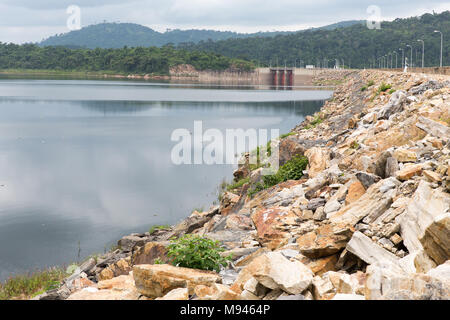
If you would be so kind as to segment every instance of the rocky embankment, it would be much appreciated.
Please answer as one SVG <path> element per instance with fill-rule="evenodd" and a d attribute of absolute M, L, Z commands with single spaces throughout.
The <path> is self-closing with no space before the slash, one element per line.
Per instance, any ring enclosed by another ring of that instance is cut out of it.
<path fill-rule="evenodd" d="M 296 155 L 305 155 L 310 162 L 301 180 L 289 180 L 254 194 L 252 198 L 247 194 L 252 185 L 261 179 L 260 169 L 252 170 L 244 164 L 234 174 L 239 179 L 250 176 L 249 182 L 238 189 L 224 194 L 220 206 L 203 213 L 195 212 L 181 223 L 169 229 L 156 231 L 151 234 L 134 234 L 120 239 L 117 251 L 87 261 L 58 289 L 41 295 L 36 299 L 224 299 L 334 300 L 345 299 L 450 299 L 450 131 L 450 89 L 448 77 L 371 71 L 355 71 L 345 74 L 345 80 L 317 114 L 309 117 L 293 130 L 294 134 L 275 142 L 279 144 L 280 160 L 283 164 Z M 233 262 L 219 273 L 181 268 L 165 264 L 154 264 L 156 258 L 166 263 L 168 238 L 194 233 L 220 241 L 227 250 L 224 254 L 232 254 Z"/>

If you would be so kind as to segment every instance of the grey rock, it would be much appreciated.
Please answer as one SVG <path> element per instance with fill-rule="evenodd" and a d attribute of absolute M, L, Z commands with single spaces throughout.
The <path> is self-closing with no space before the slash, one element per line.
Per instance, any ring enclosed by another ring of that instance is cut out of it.
<path fill-rule="evenodd" d="M 450 139 L 450 128 L 437 122 L 427 118 L 420 116 L 417 123 L 416 124 L 417 127 L 434 136 L 445 140 Z"/>
<path fill-rule="evenodd" d="M 136 246 L 143 246 L 145 242 L 146 241 L 142 238 L 137 236 L 130 235 L 124 237 L 118 241 L 118 245 L 123 251 L 128 252 L 132 251 L 132 249 Z"/>
<path fill-rule="evenodd" d="M 423 94 L 426 91 L 430 89 L 435 90 L 441 89 L 442 88 L 447 85 L 448 87 L 448 82 L 439 82 L 435 80 L 431 80 L 411 88 L 408 92 L 413 95 Z"/>
<path fill-rule="evenodd" d="M 403 110 L 403 104 L 406 100 L 406 95 L 405 91 L 401 90 L 398 90 L 392 94 L 388 103 L 384 106 L 382 108 L 378 113 L 377 116 L 378 119 L 389 119 L 390 116 Z"/>
<path fill-rule="evenodd" d="M 309 201 L 307 207 L 308 210 L 315 210 L 319 207 L 321 207 L 325 206 L 326 202 L 326 200 L 322 198 L 314 198 Z"/>
<path fill-rule="evenodd" d="M 381 178 L 378 176 L 364 172 L 358 172 L 356 175 L 357 178 L 362 184 L 366 190 L 373 184 L 379 181 Z"/>
<path fill-rule="evenodd" d="M 399 168 L 398 161 L 393 157 L 388 157 L 386 160 L 385 170 L 384 175 L 385 178 L 395 176 L 396 170 L 397 172 Z"/>
<path fill-rule="evenodd" d="M 346 247 L 347 250 L 355 255 L 368 264 L 372 264 L 377 262 L 384 261 L 397 265 L 399 261 L 399 258 L 393 254 L 387 251 L 375 243 L 369 238 L 357 230 L 353 235 L 350 241 Z"/>

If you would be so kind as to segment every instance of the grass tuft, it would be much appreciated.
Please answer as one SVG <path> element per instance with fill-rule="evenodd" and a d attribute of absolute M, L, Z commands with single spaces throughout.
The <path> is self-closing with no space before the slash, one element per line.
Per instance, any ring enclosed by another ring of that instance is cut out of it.
<path fill-rule="evenodd" d="M 0 300 L 23 300 L 33 298 L 33 297 L 52 289 L 58 288 L 63 279 L 65 279 L 68 275 L 63 268 L 55 267 L 49 269 L 25 274 L 12 276 L 3 283 L 0 284 Z"/>

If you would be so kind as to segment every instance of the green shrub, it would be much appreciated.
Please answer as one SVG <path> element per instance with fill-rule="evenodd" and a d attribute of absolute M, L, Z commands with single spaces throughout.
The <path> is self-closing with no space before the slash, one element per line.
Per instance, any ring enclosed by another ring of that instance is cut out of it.
<path fill-rule="evenodd" d="M 246 177 L 248 178 L 244 178 L 235 183 L 231 184 L 227 186 L 227 190 L 229 191 L 240 188 L 245 184 L 249 182 L 250 181 L 250 177 Z"/>
<path fill-rule="evenodd" d="M 354 141 L 350 144 L 350 148 L 354 149 L 356 150 L 357 148 L 358 150 L 360 146 L 358 142 L 356 141 Z"/>
<path fill-rule="evenodd" d="M 387 90 L 392 88 L 392 85 L 388 84 L 386 84 L 383 82 L 380 87 L 379 86 L 378 92 L 383 92 L 387 91 Z"/>
<path fill-rule="evenodd" d="M 221 266 L 226 266 L 231 259 L 231 256 L 223 257 L 219 254 L 225 250 L 219 246 L 219 242 L 215 241 L 195 235 L 188 234 L 180 238 L 172 240 L 168 247 L 168 256 L 171 260 L 171 263 L 176 266 L 190 268 L 214 271 L 220 272 Z"/>
<path fill-rule="evenodd" d="M 395 89 L 391 89 L 390 91 L 389 89 L 389 94 L 393 94 L 396 90 Z"/>
<path fill-rule="evenodd" d="M 170 225 L 152 225 L 154 226 L 150 227 L 149 232 L 151 234 L 157 230 L 162 230 L 169 229 L 170 227 Z"/>
<path fill-rule="evenodd" d="M 309 129 L 314 128 L 319 124 L 323 122 L 323 119 L 318 115 L 314 117 L 314 119 L 304 128 Z"/>
<path fill-rule="evenodd" d="M 367 83 L 367 87 L 370 87 L 374 85 L 374 81 L 372 80 L 371 80 Z"/>
<path fill-rule="evenodd" d="M 360 90 L 362 92 L 366 90 L 367 90 L 367 86 L 363 86 Z"/>
<path fill-rule="evenodd" d="M 299 180 L 303 175 L 303 171 L 307 167 L 308 161 L 306 157 L 298 155 L 281 166 L 276 174 L 272 175 L 266 175 L 262 177 L 263 181 L 264 182 L 256 184 L 249 190 L 248 195 L 251 197 L 258 192 L 265 189 L 273 186 L 279 183 L 289 180 Z"/>
<path fill-rule="evenodd" d="M 283 139 L 292 135 L 294 135 L 297 133 L 295 132 L 288 132 L 290 133 L 282 134 L 280 137 L 280 139 Z"/>

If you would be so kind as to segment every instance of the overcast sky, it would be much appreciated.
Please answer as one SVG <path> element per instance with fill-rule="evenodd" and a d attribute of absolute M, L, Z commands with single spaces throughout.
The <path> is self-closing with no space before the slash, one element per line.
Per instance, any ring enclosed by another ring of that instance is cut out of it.
<path fill-rule="evenodd" d="M 131 22 L 144 25 L 163 32 L 168 28 L 229 30 L 240 32 L 249 32 L 283 30 L 298 30 L 315 27 L 346 20 L 364 20 L 371 16 L 366 9 L 373 4 L 381 9 L 381 20 L 390 20 L 400 17 L 416 16 L 428 12 L 450 10 L 450 0 L 342 0 L 337 1 L 323 0 L 133 0 L 0 0 L 0 42 L 37 42 L 54 34 L 68 32 L 67 21 L 69 15 L 66 11 L 69 5 L 78 5 L 81 10 L 81 27 L 102 22 Z"/>

